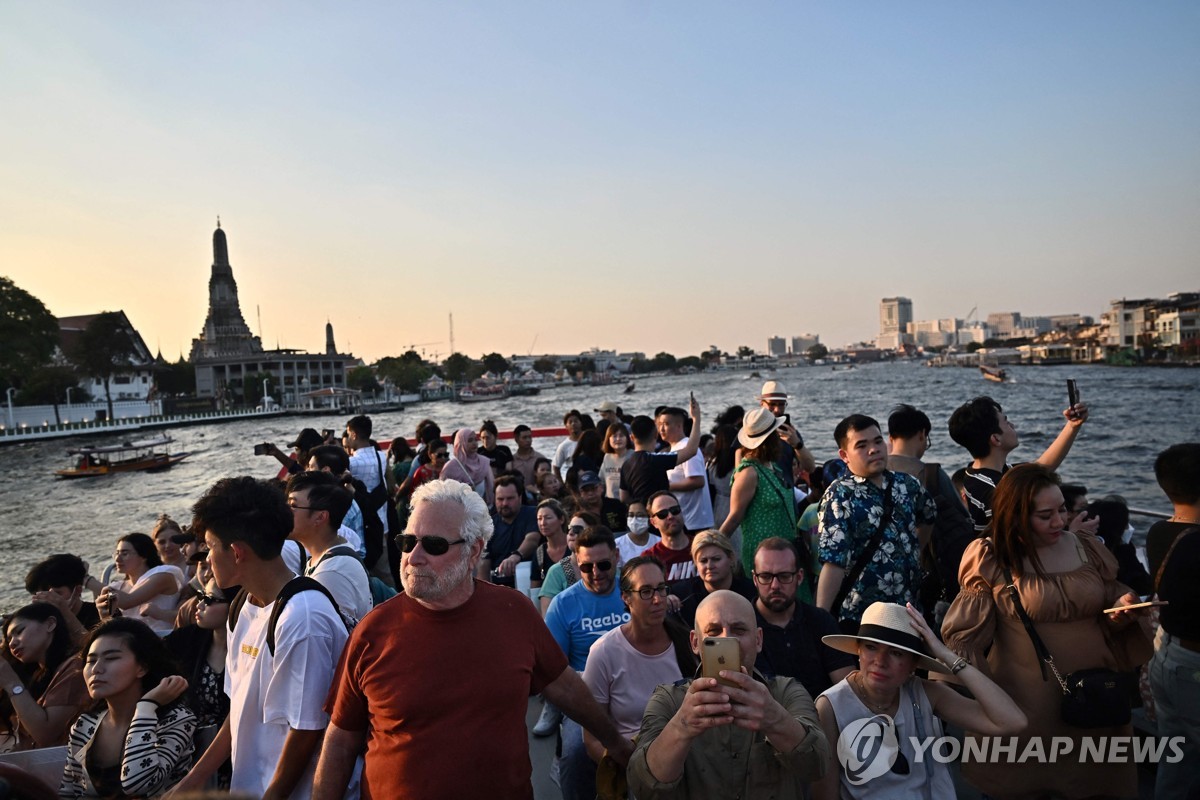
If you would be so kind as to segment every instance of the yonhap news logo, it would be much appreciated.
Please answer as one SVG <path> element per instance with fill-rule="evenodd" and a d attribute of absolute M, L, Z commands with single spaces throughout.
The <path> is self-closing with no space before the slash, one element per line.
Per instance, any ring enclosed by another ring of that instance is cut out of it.
<path fill-rule="evenodd" d="M 837 748 L 837 755 L 847 781 L 856 787 L 892 771 L 907 773 L 910 759 L 901 748 L 901 741 L 905 744 L 913 763 L 919 765 L 929 759 L 938 764 L 961 763 L 1001 763 L 1018 765 L 1025 763 L 1177 763 L 1183 759 L 1185 737 L 1146 737 L 1124 736 L 1098 737 L 991 737 L 969 736 L 962 740 L 949 736 L 900 738 L 895 720 L 886 713 L 851 721 L 840 733 Z"/>

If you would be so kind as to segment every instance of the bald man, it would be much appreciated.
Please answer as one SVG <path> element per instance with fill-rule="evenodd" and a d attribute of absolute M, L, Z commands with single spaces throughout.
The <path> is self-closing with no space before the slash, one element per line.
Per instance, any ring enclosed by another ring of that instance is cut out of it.
<path fill-rule="evenodd" d="M 770 795 L 781 800 L 804 798 L 806 784 L 821 777 L 826 768 L 830 745 L 821 729 L 811 697 L 799 682 L 785 676 L 768 680 L 752 669 L 763 640 L 751 602 L 728 589 L 714 591 L 700 603 L 691 635 L 692 651 L 701 654 L 706 637 L 730 637 L 738 641 L 742 664 L 738 672 L 723 670 L 720 676 L 736 685 L 721 685 L 713 678 L 699 678 L 656 688 L 645 711 L 637 748 L 627 770 L 631 792 L 641 800 L 669 798 L 757 797 Z"/>

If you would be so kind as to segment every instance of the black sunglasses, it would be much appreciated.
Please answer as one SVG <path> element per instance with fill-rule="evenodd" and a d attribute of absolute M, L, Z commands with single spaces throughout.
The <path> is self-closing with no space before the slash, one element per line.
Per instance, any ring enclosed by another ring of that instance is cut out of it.
<path fill-rule="evenodd" d="M 591 575 L 595 569 L 601 572 L 606 572 L 612 569 L 614 563 L 610 560 L 602 560 L 602 561 L 587 563 L 580 563 L 578 566 L 580 572 Z"/>
<path fill-rule="evenodd" d="M 682 513 L 680 505 L 676 505 L 653 513 L 652 516 L 660 520 L 664 520 L 671 516 L 676 516 Z"/>
<path fill-rule="evenodd" d="M 396 543 L 402 553 L 412 553 L 419 542 L 429 556 L 439 556 L 446 553 L 451 545 L 465 544 L 466 540 L 462 539 L 451 541 L 439 536 L 432 536 L 419 537 L 415 535 L 401 533 L 394 538 Z"/>
<path fill-rule="evenodd" d="M 198 604 L 210 607 L 216 605 L 223 604 L 227 604 L 231 601 L 223 597 L 219 597 L 209 594 L 200 594 L 198 597 Z"/>

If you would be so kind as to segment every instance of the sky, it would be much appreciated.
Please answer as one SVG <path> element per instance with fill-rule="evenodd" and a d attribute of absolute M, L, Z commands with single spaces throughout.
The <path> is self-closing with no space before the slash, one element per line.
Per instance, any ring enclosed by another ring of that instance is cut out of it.
<path fill-rule="evenodd" d="M 1101 314 L 1112 300 L 1200 290 L 1200 4 L 1193 2 L 763 2 L 254 3 L 0 2 L 0 271 L 62 316 L 123 309 L 151 348 L 172 359 L 187 354 L 206 317 L 212 231 L 220 215 L 246 321 L 267 345 L 323 351 L 325 321 L 333 322 L 339 348 L 370 361 L 410 348 L 446 357 L 451 313 L 456 349 L 469 355 L 579 352 L 591 348 L 695 355 L 709 346 L 765 348 L 767 337 L 817 333 L 831 347 L 876 336 L 882 296 L 911 297 L 916 320 L 996 312 Z"/>

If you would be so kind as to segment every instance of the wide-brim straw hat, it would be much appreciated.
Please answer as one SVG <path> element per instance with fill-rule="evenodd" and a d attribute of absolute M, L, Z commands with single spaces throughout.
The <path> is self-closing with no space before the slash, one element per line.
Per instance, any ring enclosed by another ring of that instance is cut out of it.
<path fill-rule="evenodd" d="M 912 624 L 906 608 L 898 604 L 877 602 L 869 606 L 864 613 L 857 635 L 826 635 L 821 638 L 823 643 L 837 650 L 857 655 L 859 641 L 870 641 L 909 652 L 917 657 L 918 666 L 933 671 L 950 674 L 950 669 L 939 661 L 931 657 L 921 638 Z"/>
<path fill-rule="evenodd" d="M 763 385 L 757 399 L 761 401 L 775 399 L 789 400 L 789 396 L 785 388 L 780 382 L 773 380 L 767 380 Z"/>
<path fill-rule="evenodd" d="M 768 408 L 760 407 L 747 412 L 744 416 L 743 424 L 738 434 L 738 441 L 745 449 L 752 450 L 757 448 L 785 422 L 783 418 L 775 416 Z"/>

